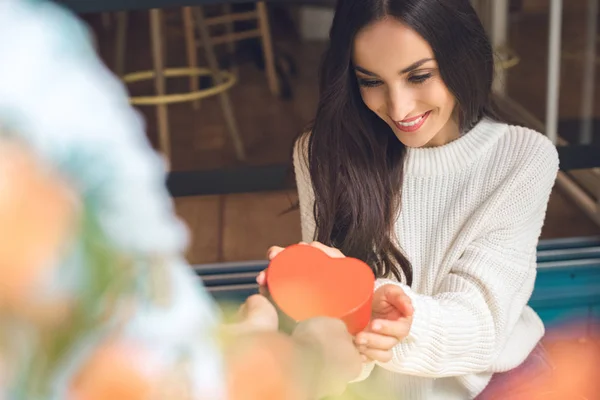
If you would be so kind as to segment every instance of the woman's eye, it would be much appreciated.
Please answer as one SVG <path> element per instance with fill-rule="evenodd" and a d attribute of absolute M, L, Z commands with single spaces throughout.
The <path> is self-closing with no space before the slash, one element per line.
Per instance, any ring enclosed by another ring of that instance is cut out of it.
<path fill-rule="evenodd" d="M 430 73 L 427 74 L 411 76 L 409 79 L 409 82 L 415 84 L 420 84 L 425 82 L 433 75 Z"/>
<path fill-rule="evenodd" d="M 379 80 L 376 80 L 359 78 L 358 81 L 359 85 L 363 87 L 374 87 L 379 86 L 383 83 Z"/>

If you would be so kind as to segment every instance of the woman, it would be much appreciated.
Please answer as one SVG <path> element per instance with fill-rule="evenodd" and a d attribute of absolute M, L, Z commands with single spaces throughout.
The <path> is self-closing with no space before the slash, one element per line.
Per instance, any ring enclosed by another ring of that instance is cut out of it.
<path fill-rule="evenodd" d="M 373 323 L 355 339 L 367 361 L 360 379 L 367 381 L 353 386 L 360 398 L 453 399 L 487 398 L 492 389 L 484 390 L 491 380 L 501 380 L 503 372 L 526 367 L 539 358 L 536 347 L 545 330 L 541 320 L 527 305 L 536 277 L 536 247 L 558 168 L 557 150 L 545 136 L 528 129 L 499 122 L 492 108 L 491 90 L 494 73 L 493 49 L 469 0 L 339 0 L 321 72 L 320 100 L 314 123 L 295 145 L 294 162 L 300 201 L 303 241 L 313 241 L 332 256 L 353 256 L 370 264 L 377 276 Z M 282 248 L 271 248 L 270 257 L 274 257 Z"/>

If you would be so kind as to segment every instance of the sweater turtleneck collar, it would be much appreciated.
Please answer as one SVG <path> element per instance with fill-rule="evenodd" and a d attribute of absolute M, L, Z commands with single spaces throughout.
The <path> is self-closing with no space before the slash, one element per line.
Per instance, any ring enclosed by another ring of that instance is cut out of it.
<path fill-rule="evenodd" d="M 453 141 L 444 145 L 436 147 L 418 148 L 407 148 L 407 155 L 405 167 L 405 176 L 424 176 L 444 174 L 458 171 L 469 165 L 488 150 L 505 133 L 508 128 L 506 124 L 500 123 L 484 118 L 479 122 L 469 131 Z"/>

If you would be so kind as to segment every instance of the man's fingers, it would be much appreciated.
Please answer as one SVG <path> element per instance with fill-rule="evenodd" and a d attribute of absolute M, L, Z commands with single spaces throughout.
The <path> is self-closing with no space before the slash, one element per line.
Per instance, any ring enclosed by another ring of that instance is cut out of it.
<path fill-rule="evenodd" d="M 240 307 L 237 312 L 237 318 L 238 320 L 242 320 L 246 318 L 248 313 L 248 307 L 247 302 L 246 300 Z"/>
<path fill-rule="evenodd" d="M 258 310 L 262 310 L 266 306 L 270 306 L 269 300 L 263 296 L 256 294 L 248 297 L 242 307 L 246 309 L 248 314 L 252 314 L 254 312 Z"/>

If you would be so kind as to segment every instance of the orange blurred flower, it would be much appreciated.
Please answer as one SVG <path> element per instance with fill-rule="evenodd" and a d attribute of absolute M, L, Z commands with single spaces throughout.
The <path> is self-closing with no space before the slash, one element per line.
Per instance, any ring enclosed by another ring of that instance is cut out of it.
<path fill-rule="evenodd" d="M 522 393 L 509 397 L 515 400 L 588 400 L 597 399 L 600 393 L 600 338 L 592 336 L 583 336 L 578 340 L 573 332 L 586 332 L 587 325 L 575 324 L 568 326 L 564 326 L 555 330 L 555 336 L 545 341 L 544 345 L 553 368 L 553 372 L 541 378 L 536 377 L 515 375 L 504 385 L 509 389 L 515 387 L 523 388 Z"/>
<path fill-rule="evenodd" d="M 0 141 L 0 310 L 24 311 L 34 289 L 50 271 L 71 231 L 75 215 L 75 204 L 74 197 L 65 182 L 36 159 L 32 153 L 18 143 L 4 139 Z"/>
<path fill-rule="evenodd" d="M 546 388 L 553 390 L 553 396 L 539 397 L 541 399 L 563 400 L 566 399 L 581 400 L 588 399 L 597 399 L 600 393 L 600 340 L 597 338 L 589 337 L 578 340 L 558 341 L 547 346 L 552 361 L 556 368 L 554 376 L 551 382 L 547 382 Z"/>
<path fill-rule="evenodd" d="M 75 377 L 70 394 L 72 400 L 104 400 L 111 399 L 148 400 L 158 389 L 158 369 L 152 367 L 148 357 L 149 353 L 139 345 L 123 342 L 112 342 L 96 350 L 92 356 Z"/>

